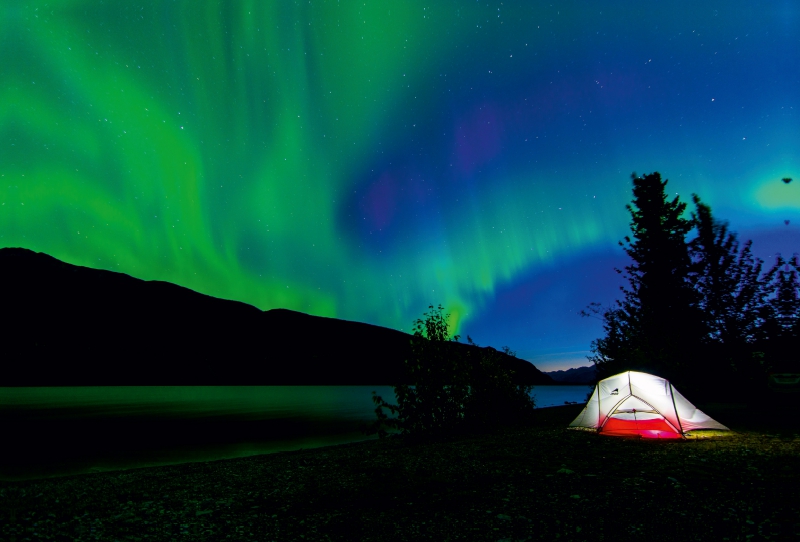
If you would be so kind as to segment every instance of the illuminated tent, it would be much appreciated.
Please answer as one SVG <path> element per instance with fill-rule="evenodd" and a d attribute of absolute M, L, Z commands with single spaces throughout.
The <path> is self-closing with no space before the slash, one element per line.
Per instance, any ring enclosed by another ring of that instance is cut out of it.
<path fill-rule="evenodd" d="M 699 410 L 678 392 L 666 379 L 640 372 L 629 371 L 609 377 L 598 382 L 592 395 L 582 412 L 570 425 L 569 429 L 581 429 L 595 431 L 603 435 L 620 436 L 636 436 L 646 438 L 682 438 L 694 436 L 691 432 L 714 430 L 719 431 L 728 431 L 729 429 Z"/>

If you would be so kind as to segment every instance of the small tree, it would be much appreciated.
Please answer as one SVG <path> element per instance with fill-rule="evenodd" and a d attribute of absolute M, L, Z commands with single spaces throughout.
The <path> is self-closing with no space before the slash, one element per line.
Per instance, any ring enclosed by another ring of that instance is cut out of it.
<path fill-rule="evenodd" d="M 431 304 L 423 319 L 415 319 L 411 344 L 412 356 L 404 361 L 406 381 L 413 383 L 393 386 L 398 403 L 393 406 L 373 392 L 373 402 L 378 406 L 375 410 L 377 419 L 373 425 L 364 429 L 368 434 L 377 433 L 381 438 L 387 434 L 382 426 L 398 429 L 404 435 L 439 437 L 458 429 L 464 419 L 464 407 L 469 393 L 468 378 L 468 368 L 449 346 L 458 340 L 459 336 L 450 336 L 448 322 L 449 314 L 445 315 L 441 304 L 435 309 Z M 388 418 L 383 409 L 389 410 L 396 418 Z"/>
<path fill-rule="evenodd" d="M 447 322 L 449 315 L 444 315 L 442 305 L 435 308 L 431 305 L 424 318 L 414 321 L 414 334 L 411 341 L 412 355 L 405 362 L 407 384 L 393 386 L 397 400 L 397 405 L 390 404 L 373 392 L 373 401 L 376 405 L 376 422 L 362 429 L 368 434 L 378 434 L 381 438 L 388 434 L 384 427 L 398 429 L 402 435 L 414 438 L 439 438 L 459 432 L 482 431 L 504 425 L 515 425 L 525 423 L 531 419 L 534 403 L 530 395 L 531 387 L 515 383 L 512 373 L 504 369 L 500 361 L 502 355 L 492 348 L 481 349 L 468 337 L 469 348 L 455 345 L 459 336 L 450 336 Z M 389 419 L 384 409 L 397 416 Z M 504 352 L 508 355 L 514 354 L 505 346 Z"/>

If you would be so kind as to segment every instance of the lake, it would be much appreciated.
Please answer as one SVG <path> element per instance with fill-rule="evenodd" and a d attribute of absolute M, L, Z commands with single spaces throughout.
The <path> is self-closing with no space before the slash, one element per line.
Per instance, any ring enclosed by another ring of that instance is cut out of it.
<path fill-rule="evenodd" d="M 395 399 L 390 386 L 160 386 L 136 387 L 114 387 L 0 388 L 0 416 L 5 442 L 0 451 L 0 479 L 9 481 L 239 457 L 366 440 L 358 426 L 376 419 L 370 393 L 374 390 L 385 399 Z M 585 402 L 589 386 L 538 386 L 532 391 L 538 408 L 562 405 L 566 402 Z"/>

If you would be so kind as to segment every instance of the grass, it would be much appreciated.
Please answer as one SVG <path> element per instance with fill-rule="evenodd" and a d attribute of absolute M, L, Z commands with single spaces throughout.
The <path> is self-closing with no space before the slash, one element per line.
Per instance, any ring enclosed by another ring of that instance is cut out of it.
<path fill-rule="evenodd" d="M 733 405 L 707 405 L 704 410 L 737 432 L 727 438 L 669 442 L 612 438 L 564 429 L 581 409 L 582 405 L 540 409 L 536 427 L 456 439 L 443 443 L 406 445 L 396 438 L 244 458 L 0 484 L 0 520 L 6 540 L 428 540 L 795 540 L 800 534 L 800 455 L 800 433 L 791 410 L 758 411 Z"/>

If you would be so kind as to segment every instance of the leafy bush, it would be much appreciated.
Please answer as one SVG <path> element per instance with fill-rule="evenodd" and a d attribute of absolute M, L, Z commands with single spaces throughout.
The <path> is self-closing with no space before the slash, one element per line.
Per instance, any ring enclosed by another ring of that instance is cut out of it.
<path fill-rule="evenodd" d="M 513 374 L 501 365 L 502 354 L 490 347 L 472 351 L 468 355 L 475 353 L 478 359 L 470 364 L 470 394 L 465 407 L 465 418 L 469 429 L 473 431 L 485 431 L 497 426 L 519 425 L 527 423 L 532 420 L 535 403 L 531 395 L 533 386 L 514 383 Z M 516 356 L 508 347 L 503 347 L 503 354 Z M 468 343 L 473 346 L 478 347 L 469 336 Z"/>
<path fill-rule="evenodd" d="M 415 321 L 411 345 L 412 355 L 405 361 L 406 381 L 412 383 L 393 386 L 398 405 L 391 405 L 373 391 L 373 401 L 376 405 L 376 422 L 363 428 L 366 434 L 378 434 L 381 438 L 388 434 L 384 427 L 399 430 L 400 434 L 407 437 L 435 439 L 458 433 L 490 430 L 499 426 L 526 423 L 533 414 L 534 402 L 530 396 L 531 386 L 514 384 L 512 374 L 500 365 L 501 354 L 492 348 L 480 349 L 468 336 L 468 343 L 476 348 L 456 347 L 459 336 L 450 336 L 447 320 L 450 314 L 444 315 L 442 305 L 435 308 L 431 305 L 423 318 Z M 384 408 L 396 416 L 391 418 L 385 413 Z M 504 353 L 514 355 L 506 346 Z"/>

